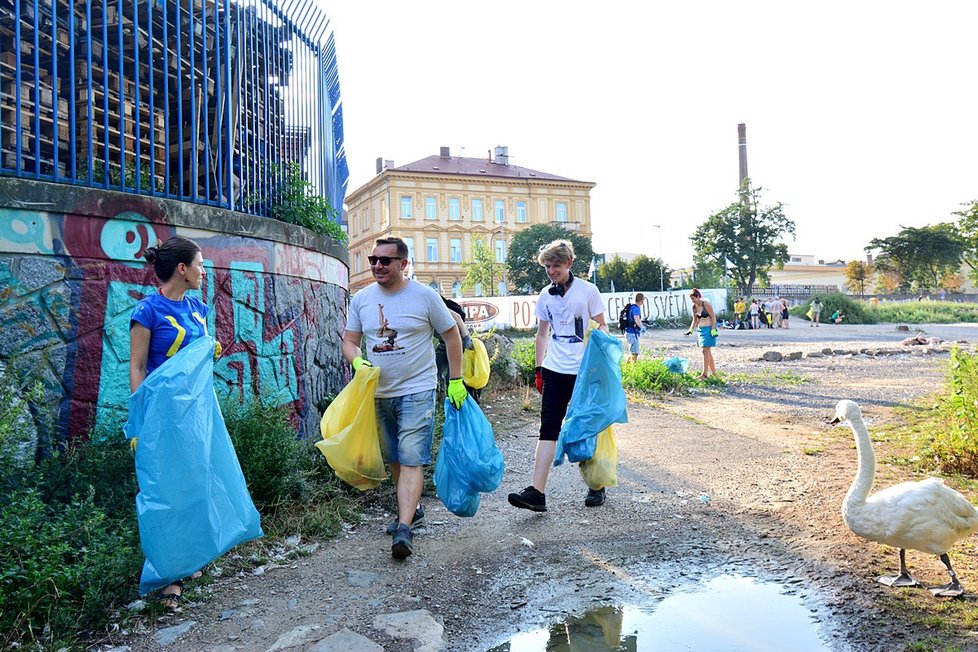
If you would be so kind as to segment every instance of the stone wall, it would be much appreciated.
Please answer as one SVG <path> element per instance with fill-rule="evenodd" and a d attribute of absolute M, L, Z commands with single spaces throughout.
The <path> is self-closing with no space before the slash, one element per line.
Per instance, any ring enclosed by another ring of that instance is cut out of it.
<path fill-rule="evenodd" d="M 46 404 L 57 409 L 55 430 L 61 439 L 87 436 L 90 432 L 116 434 L 125 418 L 128 402 L 129 314 L 137 301 L 158 286 L 152 268 L 140 258 L 145 247 L 177 234 L 192 238 L 202 247 L 207 275 L 199 294 L 209 307 L 208 331 L 223 343 L 223 356 L 214 366 L 218 393 L 246 403 L 258 397 L 268 405 L 289 405 L 296 415 L 300 434 L 316 435 L 324 397 L 340 392 L 346 378 L 340 345 L 348 293 L 347 251 L 343 246 L 300 227 L 220 209 L 164 199 L 0 177 L 0 362 L 40 377 L 47 394 Z"/>

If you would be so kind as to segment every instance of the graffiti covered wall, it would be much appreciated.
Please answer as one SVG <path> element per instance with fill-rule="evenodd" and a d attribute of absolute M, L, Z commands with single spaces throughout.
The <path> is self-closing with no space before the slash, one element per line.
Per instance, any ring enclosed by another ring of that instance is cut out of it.
<path fill-rule="evenodd" d="M 202 248 L 207 274 L 199 295 L 209 307 L 208 331 L 223 343 L 223 355 L 215 366 L 217 392 L 247 404 L 257 397 L 269 405 L 289 405 L 296 414 L 301 433 L 316 434 L 325 396 L 338 393 L 345 381 L 340 344 L 348 292 L 347 252 L 343 246 L 295 226 L 220 209 L 155 198 L 12 179 L 0 179 L 0 360 L 36 373 L 44 385 L 48 405 L 57 405 L 56 430 L 61 438 L 83 437 L 92 432 L 112 433 L 124 420 L 128 403 L 129 315 L 136 302 L 158 287 L 153 271 L 141 258 L 144 248 L 177 234 L 194 239 Z"/>

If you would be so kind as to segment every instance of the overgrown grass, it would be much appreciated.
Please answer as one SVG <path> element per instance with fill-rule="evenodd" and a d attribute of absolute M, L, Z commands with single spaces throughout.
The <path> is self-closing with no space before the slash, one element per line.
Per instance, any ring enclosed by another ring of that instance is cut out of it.
<path fill-rule="evenodd" d="M 35 463 L 36 438 L 27 404 L 43 405 L 42 389 L 0 369 L 0 649 L 25 648 L 41 650 L 76 649 L 109 630 L 118 621 L 121 608 L 138 597 L 138 576 L 143 562 L 135 511 L 136 482 L 134 464 L 127 442 L 120 436 L 92 437 Z M 335 536 L 345 524 L 359 520 L 362 495 L 340 483 L 315 447 L 298 440 L 287 409 L 263 407 L 260 400 L 253 409 L 226 409 L 227 422 L 245 478 L 260 511 L 267 540 L 245 545 L 243 557 L 259 564 L 273 539 L 297 533 L 312 538 Z"/>
<path fill-rule="evenodd" d="M 795 387 L 808 383 L 809 379 L 790 371 L 782 371 L 766 370 L 760 372 L 748 373 L 739 372 L 733 373 L 719 372 L 720 377 L 726 384 L 747 384 L 780 387 Z"/>
<path fill-rule="evenodd" d="M 821 323 L 827 323 L 834 311 L 841 310 L 845 313 L 844 324 L 863 324 L 896 323 L 912 324 L 927 323 L 971 323 L 978 322 L 978 304 L 937 301 L 886 302 L 874 307 L 866 302 L 838 292 L 819 296 L 823 304 L 821 315 Z M 811 304 L 810 301 L 790 309 L 792 316 L 808 321 L 806 314 Z"/>

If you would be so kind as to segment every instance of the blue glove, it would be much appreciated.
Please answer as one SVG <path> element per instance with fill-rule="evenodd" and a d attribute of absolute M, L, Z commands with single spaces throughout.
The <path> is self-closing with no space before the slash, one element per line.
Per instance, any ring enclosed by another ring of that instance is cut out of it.
<path fill-rule="evenodd" d="M 718 331 L 716 327 L 712 327 L 710 331 L 710 335 L 713 337 L 717 337 L 718 335 Z"/>
<path fill-rule="evenodd" d="M 471 337 L 468 335 L 462 337 L 462 345 L 464 350 L 470 350 L 474 349 L 474 345 L 473 345 Z"/>
<path fill-rule="evenodd" d="M 648 329 L 644 326 L 643 325 L 640 329 L 640 335 L 644 335 Z"/>

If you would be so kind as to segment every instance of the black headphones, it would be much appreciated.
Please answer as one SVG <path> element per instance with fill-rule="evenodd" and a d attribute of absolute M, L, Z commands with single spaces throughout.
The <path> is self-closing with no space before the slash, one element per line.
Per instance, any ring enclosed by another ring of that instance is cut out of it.
<path fill-rule="evenodd" d="M 548 289 L 548 293 L 553 296 L 563 297 L 571 285 L 573 281 L 573 275 L 569 273 L 568 278 L 566 285 L 555 283 Z"/>

